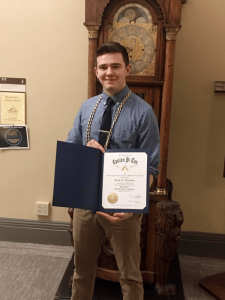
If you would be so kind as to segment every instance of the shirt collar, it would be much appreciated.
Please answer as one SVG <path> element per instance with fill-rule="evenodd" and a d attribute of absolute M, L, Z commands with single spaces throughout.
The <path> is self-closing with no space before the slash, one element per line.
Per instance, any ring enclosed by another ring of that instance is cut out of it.
<path fill-rule="evenodd" d="M 113 99 L 114 103 L 118 103 L 119 102 L 120 104 L 129 92 L 129 89 L 127 85 L 121 90 L 121 91 L 116 94 L 112 96 L 107 95 L 103 90 L 103 101 L 107 102 L 108 97 L 109 98 Z"/>

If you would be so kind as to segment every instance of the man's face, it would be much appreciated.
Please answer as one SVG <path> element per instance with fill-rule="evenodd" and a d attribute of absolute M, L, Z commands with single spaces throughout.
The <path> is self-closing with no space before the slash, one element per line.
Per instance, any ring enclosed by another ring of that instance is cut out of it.
<path fill-rule="evenodd" d="M 126 67 L 121 53 L 107 53 L 98 57 L 97 58 L 97 67 L 95 67 L 95 73 L 97 77 L 102 85 L 104 92 L 110 96 L 114 95 L 120 91 L 125 87 L 126 83 L 126 76 L 129 75 L 131 68 L 130 64 Z"/>

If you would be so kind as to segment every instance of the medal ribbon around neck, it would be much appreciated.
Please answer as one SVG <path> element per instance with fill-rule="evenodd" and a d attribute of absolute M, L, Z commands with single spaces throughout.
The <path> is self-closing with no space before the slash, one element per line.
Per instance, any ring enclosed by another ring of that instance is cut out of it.
<path fill-rule="evenodd" d="M 128 94 L 125 97 L 118 108 L 115 115 L 111 128 L 108 134 L 104 148 L 106 150 L 108 147 L 109 141 L 111 137 L 114 126 L 118 118 L 125 103 L 130 96 L 132 92 L 129 90 Z M 90 140 L 90 134 L 91 126 L 95 113 L 100 102 L 102 98 L 102 95 L 101 95 L 96 104 L 90 116 L 88 123 L 86 135 L 86 146 Z"/>

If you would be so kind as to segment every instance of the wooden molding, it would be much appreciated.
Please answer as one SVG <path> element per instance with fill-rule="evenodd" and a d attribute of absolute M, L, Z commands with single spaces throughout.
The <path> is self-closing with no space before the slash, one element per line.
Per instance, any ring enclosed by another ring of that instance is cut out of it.
<path fill-rule="evenodd" d="M 157 0 L 146 0 L 153 8 L 155 11 L 158 19 L 161 20 L 159 19 L 164 19 L 164 20 L 166 19 L 166 15 L 163 9 L 163 7 L 161 3 Z"/>
<path fill-rule="evenodd" d="M 114 6 L 118 4 L 121 0 L 98 0 L 100 1 L 92 0 L 86 0 L 86 7 L 85 11 L 86 11 L 85 21 L 84 25 L 98 25 L 100 26 L 102 22 L 103 14 L 105 14 L 105 17 L 108 18 Z M 158 19 L 161 20 L 163 19 L 166 20 L 166 14 L 163 6 L 159 0 L 144 0 L 147 2 L 151 5 L 154 10 L 156 14 Z M 98 12 L 98 14 L 93 14 L 93 10 Z M 92 9 L 89 8 L 91 7 Z"/>
<path fill-rule="evenodd" d="M 99 28 L 101 26 L 93 26 L 85 25 L 88 31 L 88 36 L 89 38 L 93 38 L 97 39 L 98 38 Z"/>
<path fill-rule="evenodd" d="M 175 27 L 165 26 L 164 29 L 165 27 L 166 36 L 166 40 L 169 41 L 173 40 L 176 41 L 176 38 L 179 31 L 181 27 Z"/>

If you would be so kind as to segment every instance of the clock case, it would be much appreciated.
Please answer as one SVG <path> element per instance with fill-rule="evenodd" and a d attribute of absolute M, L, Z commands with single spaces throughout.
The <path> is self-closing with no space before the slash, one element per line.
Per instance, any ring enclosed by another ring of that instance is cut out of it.
<path fill-rule="evenodd" d="M 144 96 L 144 100 L 150 104 L 153 108 L 159 123 L 161 146 L 161 154 L 160 173 L 157 180 L 157 193 L 162 194 L 167 194 L 167 180 L 166 175 L 168 152 L 170 119 L 172 96 L 173 76 L 176 38 L 177 34 L 181 27 L 180 23 L 181 17 L 182 4 L 187 0 L 157 0 L 140 0 L 136 1 L 124 0 L 86 0 L 85 19 L 84 25 L 88 28 L 89 44 L 88 71 L 88 98 L 92 97 L 102 92 L 102 87 L 97 81 L 94 71 L 95 63 L 95 52 L 98 46 L 108 41 L 108 33 L 109 27 L 113 25 L 113 19 L 119 8 L 125 5 L 139 4 L 145 7 L 151 13 L 153 24 L 157 26 L 156 52 L 155 69 L 155 76 L 128 75 L 127 79 L 127 84 L 133 92 Z"/>
<path fill-rule="evenodd" d="M 124 5 L 132 6 L 134 4 L 139 4 L 145 7 L 151 13 L 153 24 L 157 27 L 155 68 L 155 72 L 154 76 L 129 75 L 127 78 L 127 84 L 132 91 L 141 95 L 153 108 L 159 123 L 161 147 L 161 160 L 159 168 L 160 172 L 154 187 L 154 191 L 150 192 L 149 214 L 145 214 L 142 222 L 141 243 L 142 258 L 141 259 L 141 270 L 144 281 L 155 283 L 155 287 L 158 294 L 162 296 L 172 296 L 175 292 L 175 286 L 166 284 L 170 262 L 177 249 L 183 218 L 183 214 L 178 202 L 171 199 L 172 189 L 172 182 L 166 178 L 169 138 L 171 106 L 172 98 L 173 76 L 176 38 L 177 34 L 181 27 L 180 22 L 181 18 L 182 4 L 186 4 L 186 0 L 139 0 L 135 1 L 127 0 L 85 0 L 85 25 L 88 30 L 89 43 L 88 66 L 88 97 L 92 97 L 102 92 L 102 87 L 97 81 L 94 71 L 95 63 L 95 52 L 98 46 L 108 41 L 108 30 L 113 24 L 113 19 L 117 11 Z M 102 247 L 102 252 L 99 258 L 98 264 L 97 277 L 114 281 L 119 281 L 119 274 L 115 259 L 110 248 L 107 240 Z M 69 213 L 72 219 L 73 213 L 70 209 Z"/>

